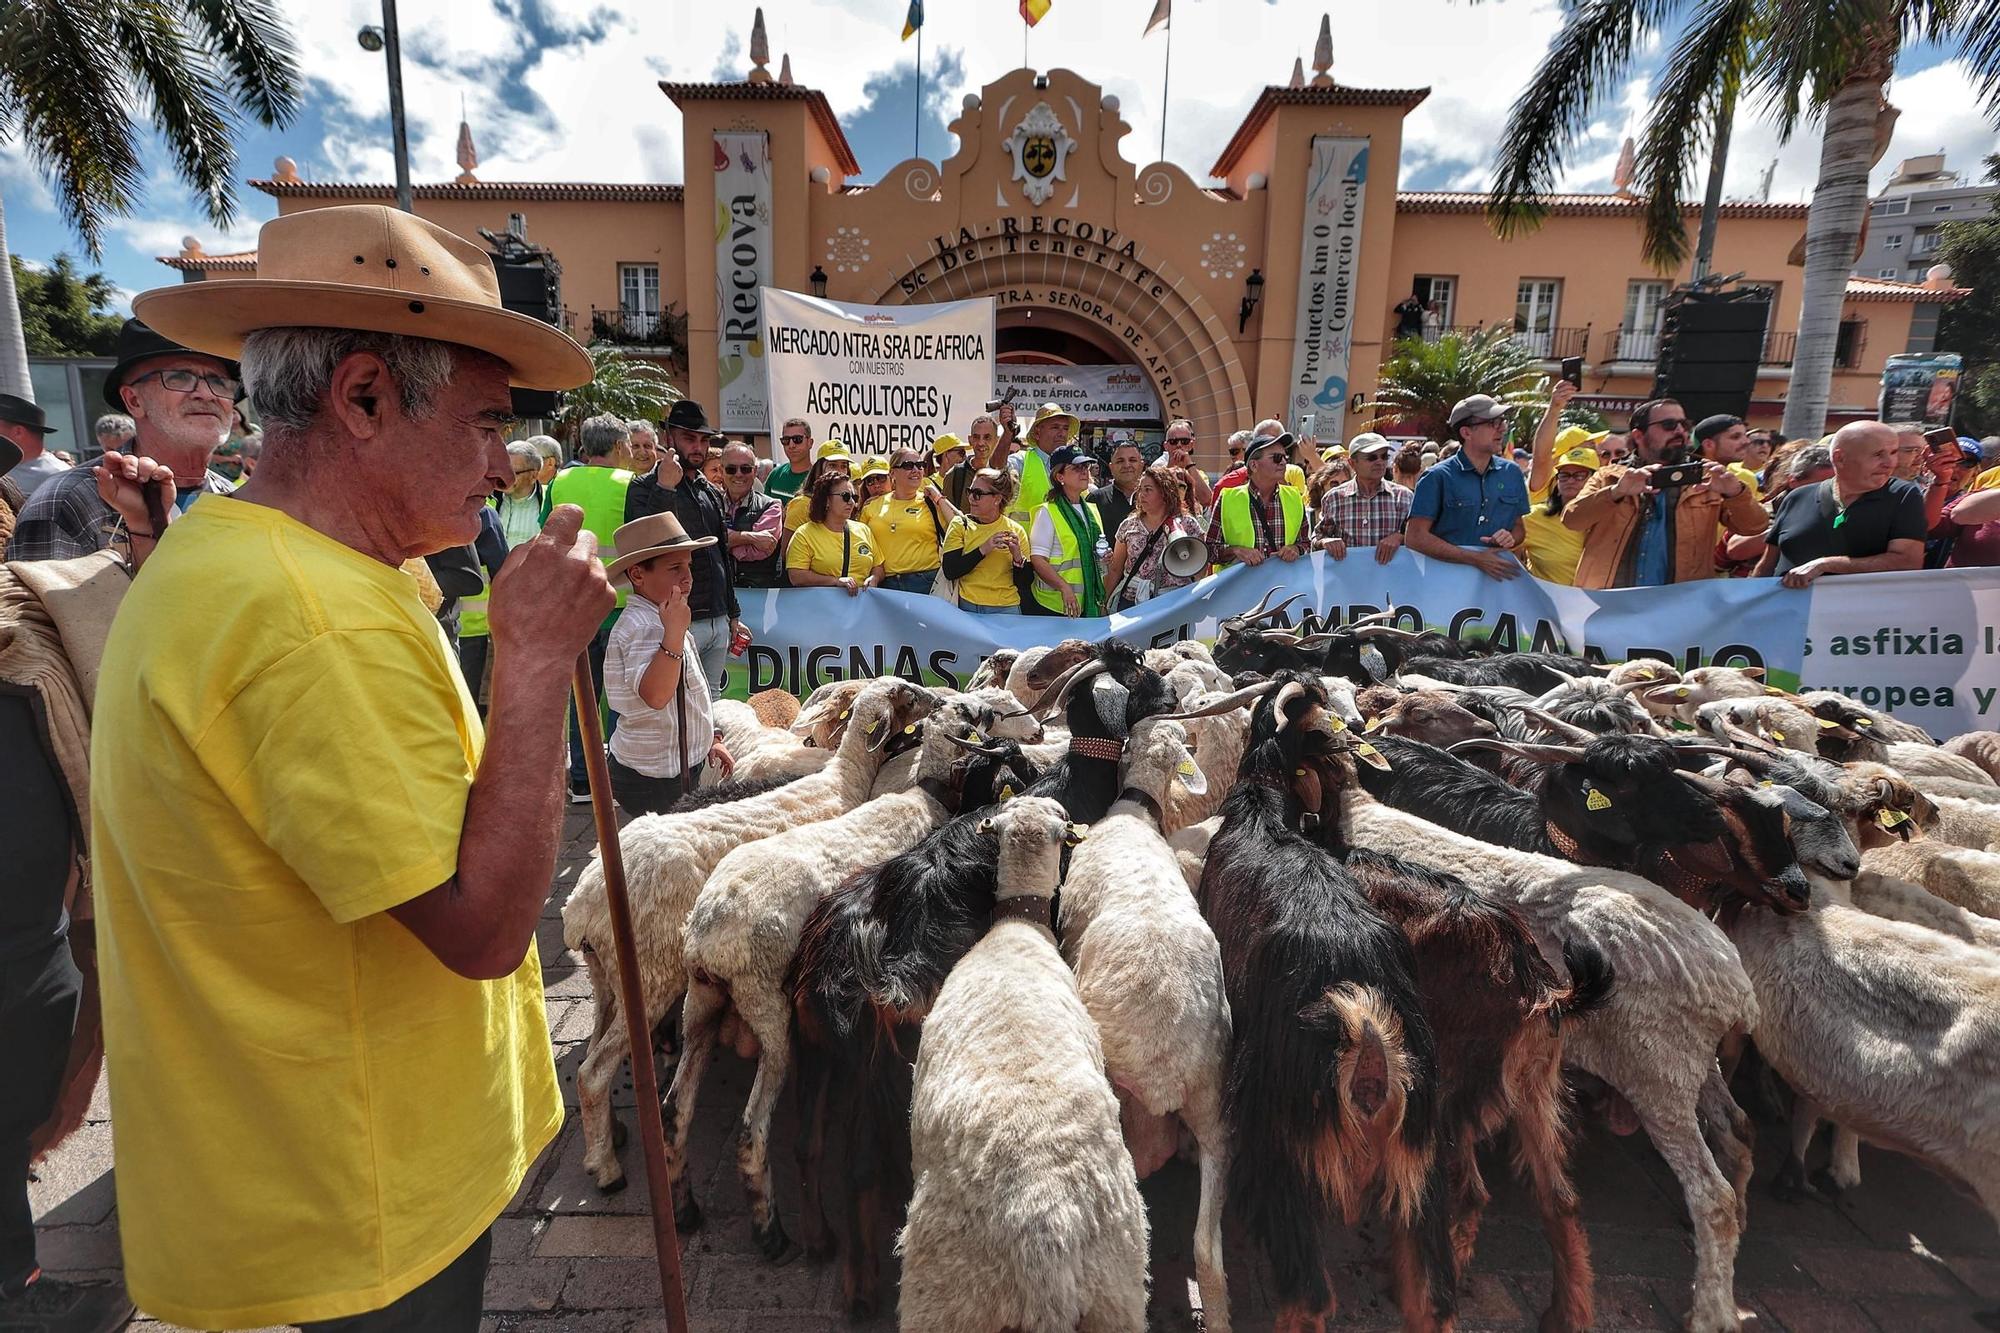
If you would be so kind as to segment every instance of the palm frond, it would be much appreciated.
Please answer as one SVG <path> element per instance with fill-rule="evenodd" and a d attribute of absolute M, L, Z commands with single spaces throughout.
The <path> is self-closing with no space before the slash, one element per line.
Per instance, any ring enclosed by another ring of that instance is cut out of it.
<path fill-rule="evenodd" d="M 1495 178 L 1489 204 L 1489 219 L 1500 236 L 1508 237 L 1533 229 L 1546 213 L 1540 199 L 1551 193 L 1566 152 L 1588 128 L 1598 104 L 1623 83 L 1639 40 L 1657 28 L 1673 11 L 1673 0 L 1582 0 L 1569 11 L 1546 56 L 1511 109 L 1495 159 Z"/>
<path fill-rule="evenodd" d="M 106 219 L 129 211 L 144 181 L 123 93 L 125 76 L 117 56 L 106 7 L 94 4 L 56 3 L 9 3 L 0 41 L 0 134 L 18 134 L 31 159 L 55 184 L 58 210 L 95 258 L 99 253 Z"/>
<path fill-rule="evenodd" d="M 1758 20 L 1758 0 L 1709 0 L 1663 64 L 1664 78 L 1646 122 L 1636 160 L 1634 188 L 1644 201 L 1644 252 L 1648 261 L 1664 273 L 1677 267 L 1689 253 L 1685 208 L 1688 177 L 1702 148 L 1712 142 L 1719 117 L 1734 110 L 1735 97 L 1731 95 L 1741 81 Z"/>
<path fill-rule="evenodd" d="M 557 428 L 558 435 L 573 442 L 577 427 L 589 417 L 605 412 L 625 420 L 641 419 L 660 420 L 667 408 L 684 395 L 655 362 L 631 355 L 609 342 L 593 342 L 587 349 L 593 364 L 593 377 L 589 384 L 567 392 Z"/>
<path fill-rule="evenodd" d="M 181 33 L 179 14 L 154 4 L 135 3 L 122 6 L 113 22 L 114 37 L 132 73 L 135 94 L 147 104 L 181 178 L 202 200 L 206 213 L 220 226 L 234 217 L 234 154 L 229 131 L 230 105 L 200 50 Z"/>
<path fill-rule="evenodd" d="M 1896 29 L 1898 0 L 1844 0 L 1830 5 L 1823 0 L 1767 0 L 1769 15 L 1768 39 L 1761 44 L 1752 82 L 1786 140 L 1807 115 L 1823 111 L 1836 90 L 1868 59 L 1882 28 Z"/>
<path fill-rule="evenodd" d="M 1503 325 L 1468 334 L 1448 333 L 1431 342 L 1415 338 L 1398 339 L 1392 355 L 1381 367 L 1377 406 L 1377 423 L 1395 423 L 1399 432 L 1442 438 L 1450 408 L 1463 398 L 1484 393 L 1523 409 L 1546 400 L 1546 381 L 1539 370 L 1535 353 L 1515 338 L 1512 330 Z"/>
<path fill-rule="evenodd" d="M 188 11 L 197 30 L 206 33 L 215 56 L 229 72 L 232 95 L 263 125 L 283 128 L 297 115 L 300 93 L 295 46 L 275 7 L 266 0 L 189 0 Z"/>

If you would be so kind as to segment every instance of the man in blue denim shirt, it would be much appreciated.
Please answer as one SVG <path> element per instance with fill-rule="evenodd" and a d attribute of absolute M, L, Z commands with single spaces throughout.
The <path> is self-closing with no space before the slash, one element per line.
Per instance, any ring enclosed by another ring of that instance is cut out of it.
<path fill-rule="evenodd" d="M 1446 422 L 1461 445 L 1459 452 L 1426 470 L 1416 486 L 1405 531 L 1405 544 L 1414 551 L 1442 561 L 1474 565 L 1490 577 L 1503 581 L 1518 576 L 1524 567 L 1510 553 L 1523 539 L 1523 519 L 1530 507 L 1525 476 L 1516 464 L 1500 455 L 1505 441 L 1507 405 L 1487 395 L 1475 395 L 1455 404 Z"/>

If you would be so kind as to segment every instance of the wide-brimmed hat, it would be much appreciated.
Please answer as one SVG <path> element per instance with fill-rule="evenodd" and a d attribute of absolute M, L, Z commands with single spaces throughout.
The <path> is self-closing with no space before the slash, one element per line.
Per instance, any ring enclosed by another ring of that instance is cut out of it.
<path fill-rule="evenodd" d="M 593 364 L 584 349 L 555 326 L 503 308 L 492 260 L 483 250 L 429 221 L 384 205 L 353 205 L 303 211 L 275 218 L 260 229 L 256 278 L 218 279 L 150 290 L 133 299 L 134 313 L 159 333 L 195 351 L 236 358 L 250 332 L 275 327 L 328 327 L 419 337 L 484 351 L 507 363 L 512 386 L 554 391 L 590 382 Z"/>
<path fill-rule="evenodd" d="M 162 335 L 137 318 L 125 320 L 117 337 L 112 354 L 116 362 L 108 374 L 102 389 L 103 400 L 116 412 L 123 413 L 127 410 L 119 392 L 134 370 L 144 362 L 161 357 L 194 354 L 209 356 L 213 354 L 182 345 Z M 230 378 L 240 377 L 240 370 L 233 360 L 218 358 L 222 362 Z"/>
<path fill-rule="evenodd" d="M 1447 427 L 1453 428 L 1469 422 L 1487 422 L 1503 416 L 1512 410 L 1511 406 L 1489 395 L 1475 394 L 1456 403 L 1447 417 Z"/>
<path fill-rule="evenodd" d="M 1576 445 L 1562 452 L 1556 457 L 1554 465 L 1556 470 L 1568 467 L 1579 467 L 1594 472 L 1602 466 L 1600 455 L 1592 448 L 1587 445 Z"/>
<path fill-rule="evenodd" d="M 1082 424 L 1080 418 L 1055 403 L 1046 403 L 1038 408 L 1026 434 L 1032 439 L 1035 428 L 1047 420 L 1062 419 L 1069 421 L 1067 442 L 1073 443 L 1078 437 Z"/>
<path fill-rule="evenodd" d="M 636 519 L 622 525 L 614 533 L 615 558 L 606 565 L 607 576 L 615 583 L 624 578 L 627 570 L 632 566 L 673 551 L 698 549 L 714 545 L 717 539 L 713 537 L 694 538 L 689 536 L 678 519 L 669 511 Z"/>
<path fill-rule="evenodd" d="M 1554 447 L 1558 454 L 1584 446 L 1594 448 L 1612 433 L 1608 430 L 1592 432 L 1581 426 L 1572 425 L 1563 427 L 1554 440 Z"/>
<path fill-rule="evenodd" d="M 664 422 L 666 429 L 684 429 L 707 434 L 719 433 L 711 430 L 704 408 L 698 401 L 684 397 L 674 402 Z"/>
<path fill-rule="evenodd" d="M 46 411 L 38 404 L 25 398 L 10 394 L 0 393 L 0 421 L 23 426 L 44 436 L 55 433 L 56 428 L 46 425 Z"/>

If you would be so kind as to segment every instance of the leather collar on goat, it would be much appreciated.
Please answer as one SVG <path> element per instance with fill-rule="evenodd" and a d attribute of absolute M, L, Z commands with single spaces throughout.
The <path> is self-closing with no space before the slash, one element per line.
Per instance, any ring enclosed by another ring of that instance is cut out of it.
<path fill-rule="evenodd" d="M 1122 802 L 1128 801 L 1138 805 L 1146 811 L 1156 824 L 1163 824 L 1163 813 L 1160 803 L 1148 793 L 1136 788 L 1128 786 L 1122 789 L 1118 795 L 1117 801 Z"/>
<path fill-rule="evenodd" d="M 997 900 L 988 925 L 996 925 L 1007 919 L 1023 920 L 1049 928 L 1053 933 L 1052 914 L 1052 898 L 1033 895 L 1020 895 Z"/>
<path fill-rule="evenodd" d="M 1581 849 L 1577 841 L 1560 828 L 1553 820 L 1545 821 L 1545 831 L 1551 842 L 1566 860 L 1581 864 Z"/>
<path fill-rule="evenodd" d="M 1107 739 L 1077 735 L 1070 740 L 1070 752 L 1074 754 L 1115 763 L 1120 762 L 1123 756 L 1123 743 Z"/>

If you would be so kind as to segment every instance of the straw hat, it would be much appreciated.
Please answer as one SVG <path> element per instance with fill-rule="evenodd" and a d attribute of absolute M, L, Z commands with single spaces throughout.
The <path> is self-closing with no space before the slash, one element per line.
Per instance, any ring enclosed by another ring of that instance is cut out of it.
<path fill-rule="evenodd" d="M 1076 415 L 1067 411 L 1057 404 L 1047 403 L 1038 408 L 1027 433 L 1032 440 L 1035 428 L 1046 421 L 1054 419 L 1063 419 L 1069 422 L 1067 442 L 1073 443 L 1080 433 L 1081 421 Z"/>
<path fill-rule="evenodd" d="M 584 349 L 554 326 L 503 308 L 491 258 L 476 246 L 424 219 L 382 205 L 356 205 L 304 211 L 272 219 L 259 231 L 257 277 L 177 285 L 145 292 L 133 300 L 134 315 L 160 334 L 193 350 L 236 359 L 248 334 L 264 328 L 304 326 L 348 329 L 420 337 L 488 352 L 508 364 L 510 383 L 520 388 L 549 390 L 573 388 L 591 381 L 593 367 Z"/>
<path fill-rule="evenodd" d="M 614 534 L 615 558 L 606 565 L 606 576 L 615 583 L 621 581 L 630 567 L 671 551 L 697 549 L 715 545 L 717 538 L 711 537 L 694 538 L 689 536 L 678 519 L 669 511 L 636 519 L 619 527 Z"/>

